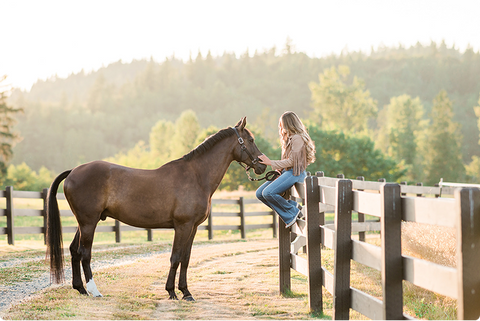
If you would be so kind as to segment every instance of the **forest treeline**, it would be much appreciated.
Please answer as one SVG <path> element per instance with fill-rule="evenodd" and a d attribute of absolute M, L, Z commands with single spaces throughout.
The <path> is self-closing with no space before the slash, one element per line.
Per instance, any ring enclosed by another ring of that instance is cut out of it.
<path fill-rule="evenodd" d="M 350 52 L 315 59 L 297 51 L 288 42 L 283 49 L 272 48 L 263 52 L 246 52 L 238 57 L 230 53 L 215 57 L 209 53 L 203 57 L 200 52 L 186 62 L 169 56 L 165 61 L 143 60 L 129 63 L 117 62 L 90 73 L 81 72 L 67 77 L 39 81 L 28 91 L 14 90 L 7 101 L 15 108 L 22 108 L 25 112 L 17 117 L 16 130 L 22 138 L 14 148 L 13 165 L 19 166 L 23 163 L 33 171 L 48 170 L 57 173 L 88 161 L 99 159 L 128 162 L 125 157 L 147 157 L 144 162 L 157 165 L 181 154 L 170 147 L 156 149 L 152 147 L 152 133 L 163 125 L 166 135 L 153 138 L 153 142 L 175 141 L 179 151 L 192 146 L 180 141 L 175 124 L 186 117 L 196 124 L 196 132 L 189 144 L 205 138 L 208 131 L 234 125 L 242 116 L 247 116 L 248 123 L 267 150 L 278 154 L 277 119 L 286 110 L 296 111 L 316 136 L 317 149 L 323 154 L 309 170 L 322 170 L 331 176 L 341 172 L 352 177 L 362 175 L 369 179 L 384 177 L 394 180 L 421 181 L 432 184 L 442 178 L 446 181 L 474 181 L 479 179 L 475 172 L 480 154 L 478 116 L 474 109 L 479 105 L 480 81 L 480 54 L 468 47 L 464 52 L 447 47 L 445 43 L 404 47 L 383 47 L 368 53 Z M 382 173 L 369 172 L 372 165 L 354 166 L 370 156 L 385 165 Z"/>

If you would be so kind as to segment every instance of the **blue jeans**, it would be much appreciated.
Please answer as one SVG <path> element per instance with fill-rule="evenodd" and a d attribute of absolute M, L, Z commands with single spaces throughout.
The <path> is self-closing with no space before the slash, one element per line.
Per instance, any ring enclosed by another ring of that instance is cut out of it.
<path fill-rule="evenodd" d="M 291 223 L 296 217 L 299 211 L 296 201 L 284 199 L 280 194 L 291 188 L 296 182 L 303 182 L 306 176 L 306 171 L 303 171 L 299 176 L 294 176 L 292 170 L 284 170 L 280 176 L 275 181 L 267 181 L 258 188 L 256 192 L 256 197 L 266 205 L 275 211 L 286 224 Z"/>

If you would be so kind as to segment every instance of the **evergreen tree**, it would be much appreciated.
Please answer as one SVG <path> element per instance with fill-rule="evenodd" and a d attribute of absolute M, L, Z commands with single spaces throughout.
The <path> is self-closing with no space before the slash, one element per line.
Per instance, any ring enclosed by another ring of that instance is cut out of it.
<path fill-rule="evenodd" d="M 347 133 L 351 133 L 368 132 L 368 120 L 376 116 L 377 108 L 377 103 L 374 99 L 370 97 L 370 92 L 366 90 L 364 81 L 354 76 L 351 86 L 347 84 L 348 77 L 350 73 L 350 69 L 347 65 L 342 65 L 337 68 L 333 66 L 319 75 L 319 83 L 310 82 L 310 89 L 312 93 L 312 98 L 314 113 L 314 117 L 320 120 L 323 127 L 327 129 L 338 129 Z"/>
<path fill-rule="evenodd" d="M 459 124 L 453 121 L 453 110 L 452 103 L 444 89 L 433 99 L 433 105 L 430 117 L 431 123 L 428 128 L 424 148 L 426 183 L 432 185 L 439 182 L 442 177 L 445 182 L 460 182 L 465 179 L 465 168 L 462 161 L 461 146 L 462 137 L 461 137 Z"/>
<path fill-rule="evenodd" d="M 377 138 L 377 145 L 398 163 L 403 165 L 408 169 L 407 178 L 408 181 L 422 181 L 421 158 L 421 154 L 418 148 L 418 141 L 422 136 L 425 124 L 423 120 L 423 106 L 419 98 L 412 99 L 408 94 L 391 98 L 390 103 L 381 112 L 385 114 L 379 124 L 379 134 Z"/>
<path fill-rule="evenodd" d="M 6 98 L 7 100 L 7 90 L 1 90 L 7 86 L 1 84 L 6 78 L 6 76 L 2 76 L 4 77 L 0 77 L 0 183 L 3 185 L 7 172 L 7 165 L 13 155 L 12 149 L 14 144 L 19 138 L 18 134 L 13 131 L 13 127 L 16 121 L 13 117 L 13 115 L 23 110 L 19 108 L 13 108 L 7 105 Z"/>

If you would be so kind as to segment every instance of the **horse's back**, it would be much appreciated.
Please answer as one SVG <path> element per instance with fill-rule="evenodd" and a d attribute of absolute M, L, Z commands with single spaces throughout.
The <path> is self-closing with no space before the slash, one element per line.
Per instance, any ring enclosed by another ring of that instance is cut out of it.
<path fill-rule="evenodd" d="M 182 170 L 181 162 L 171 162 L 155 170 L 148 170 L 131 168 L 103 161 L 96 161 L 77 166 L 65 181 L 64 188 L 66 197 L 78 220 L 80 216 L 88 215 L 88 220 L 108 216 L 133 226 L 155 228 L 173 228 L 176 218 L 182 220 L 184 215 L 190 216 L 192 213 L 185 213 L 185 205 L 202 208 L 206 208 L 209 200 L 203 195 L 196 195 L 202 192 L 188 181 L 187 170 Z"/>

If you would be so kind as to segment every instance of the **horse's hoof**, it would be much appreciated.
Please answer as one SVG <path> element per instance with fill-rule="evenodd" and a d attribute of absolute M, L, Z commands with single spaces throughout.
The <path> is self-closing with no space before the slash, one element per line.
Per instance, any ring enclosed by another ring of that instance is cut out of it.
<path fill-rule="evenodd" d="M 195 300 L 192 295 L 187 295 L 189 296 L 185 296 L 184 295 L 183 300 L 192 302 L 195 301 Z"/>
<path fill-rule="evenodd" d="M 178 297 L 174 294 L 169 296 L 169 300 L 178 300 Z"/>
<path fill-rule="evenodd" d="M 74 287 L 74 289 L 78 291 L 80 294 L 84 295 L 88 295 L 88 293 L 83 286 L 81 287 Z"/>

